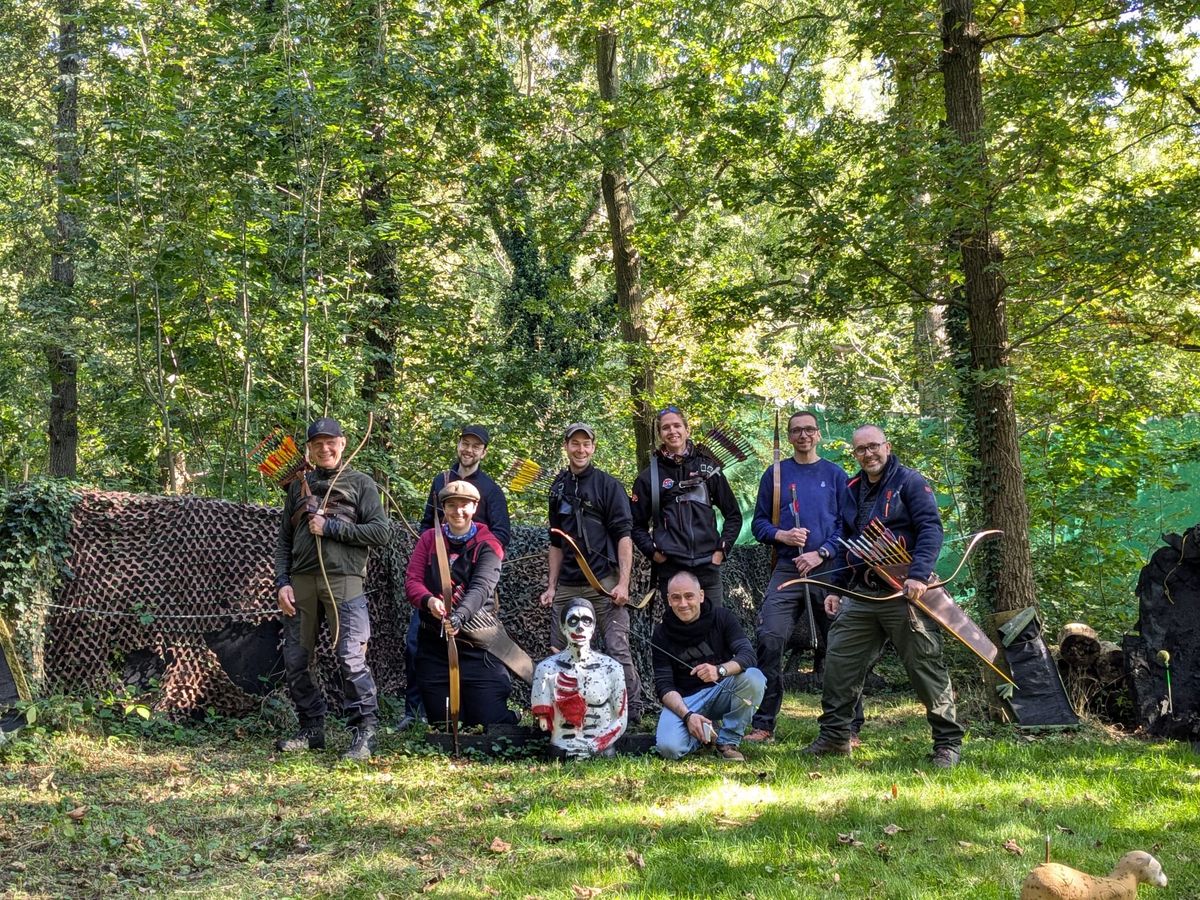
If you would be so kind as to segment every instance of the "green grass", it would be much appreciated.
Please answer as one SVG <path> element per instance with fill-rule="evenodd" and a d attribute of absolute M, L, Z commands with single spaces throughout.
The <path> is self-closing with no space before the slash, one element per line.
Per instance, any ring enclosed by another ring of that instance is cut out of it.
<path fill-rule="evenodd" d="M 366 767 L 337 763 L 334 751 L 276 760 L 270 755 L 270 734 L 253 722 L 155 739 L 55 732 L 27 733 L 0 750 L 0 892 L 7 896 L 398 897 L 576 897 L 688 897 L 1014 898 L 1027 871 L 1042 858 L 1044 834 L 1051 833 L 1055 860 L 1103 873 L 1128 849 L 1146 849 L 1158 855 L 1171 881 L 1162 897 L 1200 898 L 1200 758 L 1182 743 L 1150 744 L 1093 729 L 1033 739 L 978 723 L 968 737 L 962 766 L 947 774 L 927 766 L 928 734 L 920 709 L 902 696 L 869 701 L 865 746 L 854 758 L 811 762 L 797 751 L 815 734 L 816 698 L 790 696 L 777 744 L 748 750 L 748 764 L 723 763 L 708 756 L 670 763 L 649 756 L 569 765 L 522 760 L 458 762 L 425 753 L 414 738 L 386 736 L 381 754 Z M 1004 847 L 1007 840 L 1024 849 L 1022 857 Z"/>

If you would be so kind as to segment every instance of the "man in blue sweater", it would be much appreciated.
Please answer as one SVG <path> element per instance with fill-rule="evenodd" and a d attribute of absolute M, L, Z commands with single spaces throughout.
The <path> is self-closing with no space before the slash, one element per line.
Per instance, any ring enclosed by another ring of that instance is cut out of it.
<path fill-rule="evenodd" d="M 843 468 L 817 455 L 821 435 L 815 414 L 802 410 L 789 417 L 787 438 L 794 450 L 793 456 L 779 462 L 779 520 L 773 521 L 775 466 L 769 467 L 762 475 L 752 525 L 755 538 L 775 550 L 776 561 L 757 623 L 757 661 L 766 679 L 766 692 L 746 740 L 754 742 L 771 741 L 782 700 L 781 666 L 783 651 L 799 616 L 812 614 L 810 638 L 823 648 L 829 625 L 819 594 L 803 584 L 780 588 L 786 582 L 811 574 L 816 578 L 838 551 L 849 499 L 846 489 L 848 478 Z"/>

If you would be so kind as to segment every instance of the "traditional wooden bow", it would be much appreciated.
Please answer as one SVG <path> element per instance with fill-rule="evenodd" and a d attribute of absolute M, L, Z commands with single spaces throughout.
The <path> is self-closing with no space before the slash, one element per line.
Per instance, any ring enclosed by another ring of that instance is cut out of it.
<path fill-rule="evenodd" d="M 815 579 L 807 578 L 793 579 L 781 585 L 779 589 L 795 584 L 815 584 L 828 588 L 832 593 L 851 596 L 874 602 L 904 598 L 935 621 L 970 650 L 1002 680 L 1015 687 L 1013 680 L 995 665 L 991 659 L 926 603 L 922 600 L 908 597 L 904 591 L 902 582 L 888 566 L 889 558 L 876 558 L 863 560 L 895 590 L 892 594 L 878 596 L 864 594 Z M 977 544 L 986 538 L 1002 534 L 1001 530 L 991 529 L 977 532 L 968 543 L 958 565 L 948 578 L 928 584 L 928 590 L 942 589 L 958 576 Z M 978 628 L 964 613 L 962 625 L 976 635 L 975 640 L 984 642 L 993 652 L 995 659 L 995 649 Z M 945 594 L 947 603 L 954 604 L 950 597 Z M 858 549 L 852 544 L 846 544 L 851 549 Z"/>
<path fill-rule="evenodd" d="M 575 556 L 581 571 L 590 586 L 599 593 L 611 599 L 612 595 L 610 591 L 605 588 L 590 566 L 584 553 L 570 534 L 561 529 L 551 528 L 550 533 L 559 537 L 567 543 Z"/>
<path fill-rule="evenodd" d="M 460 662 L 454 630 L 451 626 L 450 613 L 453 597 L 453 584 L 451 578 L 448 549 L 445 536 L 442 531 L 440 516 L 435 505 L 434 512 L 434 541 L 440 581 L 442 589 L 443 615 L 443 632 L 447 641 L 447 649 L 449 688 L 447 717 L 452 733 L 454 753 L 455 758 L 459 755 L 459 743 L 458 720 L 460 709 Z"/>

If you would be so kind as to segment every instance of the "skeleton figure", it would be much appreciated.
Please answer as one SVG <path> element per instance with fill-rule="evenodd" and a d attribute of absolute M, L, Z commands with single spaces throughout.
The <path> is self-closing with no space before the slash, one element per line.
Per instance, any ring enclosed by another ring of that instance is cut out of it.
<path fill-rule="evenodd" d="M 622 667 L 615 659 L 592 650 L 591 643 L 596 623 L 595 609 L 588 600 L 579 597 L 566 607 L 558 624 L 567 642 L 566 649 L 541 661 L 535 671 L 532 690 L 532 711 L 542 729 L 551 731 L 551 744 L 562 750 L 572 759 L 614 754 L 613 745 L 625 730 L 627 722 L 627 695 Z"/>

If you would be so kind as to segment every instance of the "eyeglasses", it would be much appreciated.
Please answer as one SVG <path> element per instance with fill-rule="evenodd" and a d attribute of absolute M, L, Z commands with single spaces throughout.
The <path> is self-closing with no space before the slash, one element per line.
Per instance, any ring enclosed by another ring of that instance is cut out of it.
<path fill-rule="evenodd" d="M 798 426 L 789 430 L 789 434 L 802 434 L 808 436 L 816 435 L 819 431 L 819 428 L 815 426 Z"/>
<path fill-rule="evenodd" d="M 869 453 L 876 453 L 886 444 L 874 442 L 869 444 L 852 448 L 852 454 L 856 457 L 862 457 Z"/>

